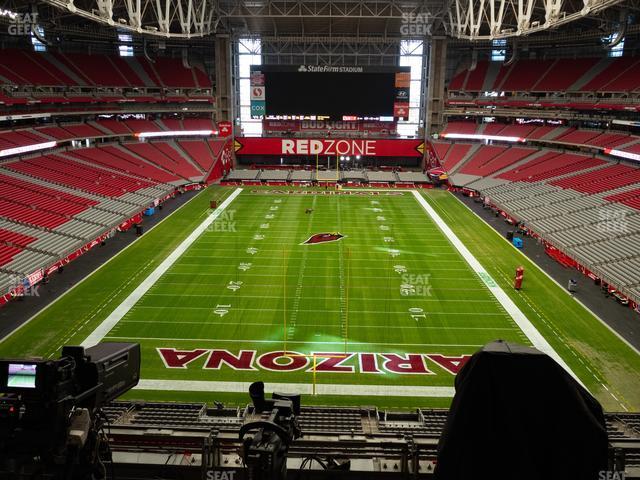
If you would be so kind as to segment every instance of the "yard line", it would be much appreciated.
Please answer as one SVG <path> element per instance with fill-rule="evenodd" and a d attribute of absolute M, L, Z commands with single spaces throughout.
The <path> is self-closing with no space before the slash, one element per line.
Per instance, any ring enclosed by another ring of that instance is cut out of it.
<path fill-rule="evenodd" d="M 214 295 L 208 294 L 168 293 L 146 293 L 145 297 L 151 296 L 170 297 L 195 297 L 212 298 L 227 297 L 238 298 L 236 293 L 222 293 Z M 409 301 L 418 302 L 445 302 L 460 303 L 461 299 L 442 299 L 422 297 L 416 297 L 406 296 L 401 298 L 389 298 L 388 301 L 396 301 L 405 302 Z M 278 295 L 249 295 L 243 294 L 241 298 L 272 299 L 282 300 L 282 296 Z M 305 300 L 340 300 L 342 297 L 320 296 L 305 296 Z M 469 300 L 465 299 L 464 303 L 486 303 L 497 304 L 496 300 L 492 299 L 479 299 Z M 351 300 L 362 301 L 374 301 L 379 300 L 383 297 L 378 296 L 374 298 L 362 297 L 355 297 Z M 397 292 L 397 287 L 391 290 Z M 314 289 L 317 288 L 314 284 Z"/>
<path fill-rule="evenodd" d="M 405 227 L 394 225 L 395 237 L 403 239 L 441 239 L 442 235 L 429 235 L 422 233 L 404 234 Z M 265 223 L 269 223 L 276 227 L 270 231 L 274 231 L 274 235 L 270 235 L 270 238 L 290 240 L 294 242 L 300 237 L 296 234 L 287 234 L 286 230 L 280 229 L 276 221 L 272 220 L 264 220 Z M 224 238 L 233 238 L 234 235 L 244 238 L 248 235 L 254 233 L 254 229 L 250 227 L 244 228 L 236 228 L 235 232 L 226 232 Z M 209 240 L 212 238 L 223 238 L 219 232 L 212 231 L 206 234 L 202 239 Z M 330 231 L 336 229 L 335 225 L 329 224 L 324 224 L 318 228 L 322 234 L 322 230 Z M 369 233 L 380 226 L 372 224 L 368 230 Z M 346 229 L 345 232 L 347 235 L 351 234 L 351 237 L 355 237 L 351 229 Z"/>
<path fill-rule="evenodd" d="M 345 342 L 345 351 L 347 347 L 348 337 L 348 315 L 349 307 L 348 302 L 347 281 L 346 274 L 344 254 L 344 246 L 343 242 L 339 242 L 338 247 L 338 273 L 340 314 L 340 333 Z M 339 196 L 338 199 L 335 203 L 337 212 L 336 217 L 339 231 L 342 231 L 341 200 Z M 348 249 L 347 253 L 350 257 L 350 249 Z"/>
<path fill-rule="evenodd" d="M 186 238 L 176 248 L 121 304 L 80 344 L 85 347 L 93 346 L 102 340 L 107 334 L 118 322 L 142 297 L 155 283 L 180 257 L 196 240 L 222 213 L 233 200 L 242 192 L 242 188 L 237 188 L 232 194 L 228 196 L 212 214 L 205 218 L 201 224 Z"/>
<path fill-rule="evenodd" d="M 164 341 L 210 342 L 231 343 L 249 343 L 282 344 L 283 340 L 279 339 L 267 340 L 269 339 L 225 339 L 170 337 L 148 337 L 126 336 L 117 336 L 109 335 L 104 337 L 105 339 L 122 340 Z M 484 346 L 479 344 L 457 344 L 435 343 L 396 343 L 374 342 L 352 342 L 348 345 L 376 346 L 391 347 L 403 346 L 422 347 L 452 347 L 479 348 Z M 344 345 L 344 341 L 302 341 L 288 340 L 287 343 L 297 344 L 322 345 Z M 387 352 L 377 352 L 381 354 Z"/>
<path fill-rule="evenodd" d="M 424 386 L 382 385 L 323 384 L 318 383 L 315 387 L 316 393 L 320 395 L 342 395 L 383 396 L 430 397 L 451 398 L 455 393 L 455 387 L 434 386 L 428 387 Z M 200 381 L 192 380 L 155 380 L 141 379 L 134 389 L 141 390 L 155 390 L 178 391 L 247 393 L 251 382 Z M 311 395 L 313 391 L 313 385 L 305 383 L 272 383 L 268 382 L 265 386 L 267 391 L 295 391 L 302 394 Z"/>
<path fill-rule="evenodd" d="M 219 242 L 210 240 L 214 238 L 222 239 L 237 236 L 243 237 L 254 232 L 251 227 L 241 229 L 236 227 L 236 230 L 232 232 L 224 232 L 224 236 L 220 235 L 214 236 L 223 232 L 209 232 L 209 235 L 204 236 L 200 243 L 214 244 Z M 277 231 L 273 231 L 274 235 L 270 235 L 270 238 L 290 239 L 294 241 L 300 237 L 296 230 L 287 231 L 286 229 L 280 229 L 276 222 L 273 218 L 269 220 L 262 220 L 256 223 L 268 222 L 278 227 Z M 423 234 L 425 233 L 404 235 L 402 232 L 403 228 L 401 226 L 395 225 L 397 231 L 396 236 L 399 238 L 442 239 L 441 233 L 433 234 Z M 335 225 L 329 224 L 323 224 L 319 229 L 323 228 L 327 230 L 335 229 Z M 371 224 L 369 230 L 369 234 L 372 229 L 379 228 L 379 224 Z M 349 228 L 346 232 L 352 232 Z"/>
<path fill-rule="evenodd" d="M 390 221 L 395 227 L 400 228 L 404 231 L 429 232 L 438 232 L 437 227 L 424 226 L 416 227 L 414 222 L 401 223 L 401 222 Z M 300 222 L 278 220 L 274 218 L 269 220 L 278 226 L 281 231 L 288 232 L 294 232 L 298 230 L 294 228 L 288 230 L 285 228 L 280 229 L 281 224 L 289 224 L 298 226 Z M 372 222 L 365 227 L 362 228 L 351 225 L 347 227 L 350 232 L 370 232 L 371 228 L 375 228 L 378 224 Z M 242 228 L 238 231 L 250 231 L 250 228 Z M 330 220 L 325 223 L 330 224 Z"/>
<path fill-rule="evenodd" d="M 450 288 L 438 287 L 438 290 L 472 292 L 485 291 L 487 290 L 483 284 L 481 288 Z M 192 282 L 171 282 L 163 280 L 159 280 L 154 286 L 173 285 L 195 286 Z M 322 287 L 336 287 L 333 283 L 331 284 L 316 284 L 304 286 L 302 287 L 316 289 Z M 225 286 L 229 284 L 226 281 L 221 283 L 199 283 L 198 286 Z M 370 285 L 351 285 L 349 290 L 356 289 L 371 289 Z M 273 287 L 273 283 L 263 284 L 251 283 L 251 287 Z M 376 291 L 383 290 L 387 290 L 385 287 L 376 287 Z M 397 292 L 397 287 L 393 287 L 388 290 Z"/>
<path fill-rule="evenodd" d="M 208 242 L 200 240 L 190 249 L 194 251 L 201 250 L 210 251 L 210 247 L 203 247 L 200 245 L 213 245 L 218 246 L 227 245 L 236 246 L 236 240 L 232 241 L 224 241 Z M 282 242 L 271 242 L 262 240 L 258 243 L 263 247 L 261 250 L 268 251 L 282 251 Z M 356 248 L 370 248 L 372 244 L 357 244 L 349 242 L 349 247 Z M 449 242 L 445 240 L 437 244 L 433 243 L 429 243 L 429 245 L 444 246 L 450 246 Z M 265 245 L 275 245 L 281 248 L 264 248 Z M 293 243 L 299 238 L 297 237 L 291 239 Z M 443 238 L 440 234 L 437 238 Z M 426 237 L 422 236 L 419 238 L 423 239 Z"/>
<path fill-rule="evenodd" d="M 277 221 L 286 224 L 292 224 L 297 223 L 295 219 L 291 219 L 292 216 L 300 215 L 304 213 L 302 208 L 295 207 L 293 208 L 282 208 L 281 211 L 292 215 L 287 216 Z M 330 222 L 336 219 L 331 215 L 319 215 L 317 211 L 312 213 L 316 220 Z M 393 218 L 395 223 L 400 223 L 413 224 L 415 227 L 415 221 L 408 219 L 404 222 L 401 214 L 396 216 L 394 212 Z M 357 213 L 353 213 L 353 210 L 344 214 L 347 219 L 354 218 L 359 218 L 362 214 L 362 212 L 356 209 Z M 233 219 L 246 220 L 251 220 L 256 217 L 252 215 L 236 215 Z M 388 214 L 390 211 L 374 212 L 369 209 L 362 209 L 367 211 L 367 213 L 374 213 L 382 215 Z M 435 226 L 432 224 L 425 224 L 422 226 Z"/>
<path fill-rule="evenodd" d="M 180 275 L 203 276 L 228 276 L 230 272 L 196 272 L 198 273 L 190 272 L 168 272 L 164 275 Z M 467 277 L 432 277 L 429 279 L 437 281 L 442 280 L 467 281 L 471 280 L 474 281 L 478 279 L 474 276 Z M 285 275 L 271 274 L 262 274 L 252 273 L 251 277 L 260 277 L 281 278 Z M 327 275 L 306 275 L 305 278 L 335 278 L 335 276 Z M 363 279 L 372 280 L 377 277 L 371 276 L 353 276 L 352 274 L 351 279 Z M 287 274 L 286 277 L 297 277 L 297 274 Z"/>
<path fill-rule="evenodd" d="M 409 217 L 424 218 L 422 213 L 417 214 L 413 214 L 406 212 L 394 212 L 394 219 Z M 312 214 L 319 220 L 323 220 L 330 221 L 336 219 L 330 215 L 320 215 L 317 211 Z M 296 207 L 292 207 L 288 208 L 283 208 L 282 211 L 293 214 L 293 215 L 302 213 L 300 208 Z M 240 219 L 254 219 L 256 216 L 249 216 L 237 215 L 233 218 Z M 350 213 L 346 213 L 345 216 L 350 218 L 350 216 L 359 217 L 361 213 L 354 214 Z M 383 214 L 386 212 L 380 212 Z M 368 208 L 363 208 L 366 210 Z"/>
<path fill-rule="evenodd" d="M 444 253 L 432 250 L 428 252 L 418 252 L 404 251 L 400 248 L 400 255 L 395 257 L 396 261 L 401 261 L 406 258 L 409 261 L 417 261 L 426 262 L 425 257 L 455 256 L 459 258 L 459 254 L 455 252 L 446 253 L 446 251 L 451 251 L 449 247 Z M 378 258 L 372 260 L 372 256 L 380 256 L 387 257 L 391 256 L 388 250 L 389 247 L 384 246 L 377 250 L 375 248 L 367 253 L 371 255 L 367 257 L 352 257 L 352 260 L 357 261 L 377 261 Z M 189 254 L 184 256 L 184 258 L 236 259 L 247 259 L 246 254 L 241 256 L 223 255 L 193 255 Z M 261 259 L 270 260 L 281 260 L 281 256 L 277 257 L 260 256 Z M 306 257 L 302 256 L 293 256 L 287 258 L 290 260 L 302 260 Z M 419 256 L 422 258 L 407 258 L 407 255 Z M 305 253 L 308 249 L 308 247 L 304 247 Z M 315 244 L 316 246 L 322 244 Z"/>
<path fill-rule="evenodd" d="M 284 332 L 288 341 L 295 334 L 296 323 L 299 311 L 299 306 L 302 296 L 302 291 L 304 280 L 304 275 L 307 265 L 308 249 L 304 249 L 303 254 L 302 261 L 298 271 L 296 288 L 293 299 L 293 303 L 289 318 L 285 318 L 285 322 L 288 320 L 286 327 L 288 331 Z M 311 235 L 311 232 L 313 220 L 313 215 L 310 215 L 307 223 L 307 235 Z M 312 203 L 312 209 L 316 209 L 317 197 L 314 197 Z M 286 281 L 283 281 L 284 285 L 283 289 L 286 289 Z M 286 302 L 286 295 L 284 295 L 284 298 Z M 289 256 L 286 260 L 290 260 Z M 286 290 L 283 292 L 286 294 Z"/>
<path fill-rule="evenodd" d="M 424 256 L 428 256 L 423 253 L 418 253 L 424 258 L 409 258 L 406 255 L 416 255 L 416 253 L 405 252 L 405 257 L 399 256 L 393 257 L 397 263 L 416 262 L 423 264 L 427 261 Z M 235 256 L 197 255 L 185 255 L 181 258 L 209 258 L 232 259 L 246 259 L 246 256 Z M 378 258 L 364 257 L 352 257 L 351 260 L 357 262 L 372 263 L 378 260 Z M 465 263 L 458 260 L 428 259 L 428 263 L 442 263 L 446 264 L 455 263 Z M 263 260 L 281 260 L 282 257 L 266 257 L 261 255 L 260 257 L 254 257 Z M 288 255 L 287 260 L 302 260 L 304 257 L 289 257 Z M 385 257 L 390 256 L 388 252 L 380 251 Z M 452 253 L 448 255 L 459 255 L 456 253 Z M 318 261 L 324 261 L 321 257 Z M 470 271 L 467 267 L 465 271 Z M 436 256 L 439 254 L 434 254 L 432 255 Z"/>
<path fill-rule="evenodd" d="M 520 331 L 515 327 L 495 327 L 491 326 L 473 327 L 464 326 L 460 327 L 448 326 L 431 326 L 414 324 L 416 325 L 402 326 L 394 325 L 393 329 L 409 329 L 432 330 L 489 330 Z M 192 325 L 233 325 L 229 322 L 201 321 L 187 321 L 165 320 L 131 320 L 123 319 L 118 324 L 126 324 L 130 323 L 141 324 L 151 324 Z M 246 322 L 242 321 L 241 326 L 280 326 L 271 322 Z M 297 324 L 302 327 L 324 327 L 335 328 L 338 323 L 330 324 L 304 323 Z M 349 325 L 350 329 L 359 329 L 379 328 L 380 325 L 365 324 Z"/>
<path fill-rule="evenodd" d="M 455 316 L 459 315 L 488 316 L 499 316 L 503 317 L 508 316 L 506 312 L 447 312 L 425 311 L 424 313 L 428 315 L 440 315 Z M 366 314 L 388 314 L 409 316 L 409 312 L 393 312 L 385 310 L 366 310 L 354 309 L 352 312 Z M 172 305 L 171 308 L 178 310 L 205 310 L 212 311 L 216 306 L 201 307 Z M 297 312 L 318 313 L 342 313 L 343 310 L 311 309 L 298 309 Z M 243 308 L 241 312 L 254 311 L 282 312 L 284 308 Z M 168 306 L 142 305 L 133 305 L 130 310 L 141 309 L 159 309 L 164 310 Z"/>
<path fill-rule="evenodd" d="M 456 249 L 469 265 L 513 319 L 535 348 L 551 357 L 569 373 L 584 387 L 582 382 L 518 307 L 490 275 L 433 208 L 419 192 L 412 190 L 413 195 L 432 220 L 442 231 Z"/>
<path fill-rule="evenodd" d="M 469 272 L 469 268 L 427 268 L 428 272 L 439 271 L 458 271 Z M 326 265 L 312 266 L 307 265 L 305 269 L 320 269 L 325 270 L 333 268 L 335 269 L 339 269 L 339 265 L 335 265 L 325 264 Z M 180 262 L 175 266 L 182 267 L 196 267 L 200 268 L 208 266 L 207 264 L 199 263 L 188 263 Z M 273 270 L 274 266 L 271 264 L 266 264 L 262 265 L 254 263 L 251 269 L 260 268 L 265 268 Z M 369 266 L 360 268 L 363 270 L 380 270 L 387 271 L 388 267 L 382 267 Z M 235 267 L 237 263 L 226 264 L 215 262 L 215 267 Z M 261 256 L 261 260 L 266 258 Z"/>

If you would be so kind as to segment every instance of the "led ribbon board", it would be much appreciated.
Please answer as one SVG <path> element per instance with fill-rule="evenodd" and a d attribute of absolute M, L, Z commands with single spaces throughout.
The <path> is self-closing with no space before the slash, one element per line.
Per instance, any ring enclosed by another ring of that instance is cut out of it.
<path fill-rule="evenodd" d="M 217 134 L 218 132 L 214 130 L 184 130 L 180 131 L 165 131 L 143 132 L 139 132 L 135 134 L 136 137 L 141 138 L 152 138 L 156 137 L 177 136 L 209 136 Z"/>
<path fill-rule="evenodd" d="M 52 141 L 48 142 L 22 146 L 1 150 L 0 151 L 0 157 L 15 155 L 46 149 L 52 148 L 57 145 L 57 141 Z"/>

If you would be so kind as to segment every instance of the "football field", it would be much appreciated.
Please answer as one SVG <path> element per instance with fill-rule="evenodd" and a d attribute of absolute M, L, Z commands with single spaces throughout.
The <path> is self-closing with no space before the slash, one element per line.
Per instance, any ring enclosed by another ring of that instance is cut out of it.
<path fill-rule="evenodd" d="M 449 213 L 432 200 L 447 192 L 425 193 L 399 189 L 391 191 L 335 191 L 246 187 L 216 189 L 217 209 L 198 208 L 182 231 L 175 225 L 166 253 L 128 277 L 126 288 L 114 278 L 115 293 L 97 313 L 81 312 L 67 338 L 45 339 L 38 350 L 47 349 L 51 357 L 66 340 L 90 346 L 99 341 L 132 341 L 141 343 L 143 363 L 141 385 L 127 395 L 132 398 L 245 400 L 249 383 L 259 379 L 267 383 L 267 389 L 300 392 L 322 404 L 447 405 L 453 395 L 453 377 L 467 358 L 484 344 L 499 339 L 535 346 L 557 358 L 593 391 L 594 384 L 609 388 L 607 376 L 594 358 L 589 358 L 536 316 L 553 322 L 544 300 L 533 288 L 526 298 L 509 287 L 514 268 L 523 260 L 508 260 L 508 270 L 495 271 L 497 261 L 473 247 L 464 230 L 456 232 Z M 497 239 L 510 256 L 513 250 L 497 237 L 488 242 L 479 230 L 476 241 L 487 248 Z M 627 394 L 610 387 L 620 409 L 626 408 Z M 592 328 L 606 331 L 620 346 L 624 344 L 591 316 Z M 73 299 L 73 292 L 51 308 Z M 23 336 L 32 328 L 31 323 L 16 335 Z M 136 258 L 127 250 L 117 257 Z M 150 231 L 142 240 L 148 241 L 157 231 Z M 5 347 L 14 340 L 15 334 L 0 346 Z M 564 302 L 570 297 L 554 291 Z M 110 263 L 95 274 L 104 275 Z M 101 305 L 98 297 L 90 302 Z"/>
<path fill-rule="evenodd" d="M 331 393 L 358 393 L 365 385 L 384 385 L 380 388 L 365 389 L 367 394 L 401 394 L 407 385 L 451 387 L 451 374 L 461 360 L 487 342 L 499 338 L 528 343 L 528 339 L 408 191 L 325 194 L 324 190 L 303 195 L 244 190 L 184 253 L 125 314 L 103 339 L 111 341 L 139 341 L 144 345 L 145 378 L 165 379 L 159 386 L 187 380 L 249 382 L 256 378 L 256 368 L 265 382 L 306 384 L 295 388 L 312 393 L 313 354 L 316 354 L 317 391 L 327 392 L 326 384 L 341 386 Z M 246 392 L 246 386 L 217 382 L 216 389 Z M 448 389 L 430 389 L 436 394 L 448 395 Z M 436 354 L 439 364 L 428 357 Z M 331 234 L 312 239 L 316 234 Z"/>

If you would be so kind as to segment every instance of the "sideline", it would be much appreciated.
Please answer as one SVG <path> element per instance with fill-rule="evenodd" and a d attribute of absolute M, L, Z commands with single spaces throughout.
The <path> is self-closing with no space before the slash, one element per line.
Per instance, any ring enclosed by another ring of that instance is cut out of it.
<path fill-rule="evenodd" d="M 168 257 L 152 272 L 148 276 L 123 302 L 81 343 L 82 347 L 90 347 L 100 342 L 108 333 L 157 281 L 182 255 L 197 239 L 222 213 L 235 198 L 243 191 L 242 188 L 237 188 L 234 192 L 225 199 L 223 203 L 196 228 L 188 237 L 184 239 Z"/>
<path fill-rule="evenodd" d="M 406 386 L 378 385 L 332 384 L 316 383 L 316 395 L 328 395 L 351 396 L 355 395 L 370 396 L 421 397 L 429 397 L 452 398 L 455 393 L 455 387 L 431 386 Z M 149 380 L 141 379 L 134 390 L 184 391 L 195 392 L 216 392 L 247 393 L 252 382 L 199 381 L 193 380 L 189 381 L 185 380 L 180 381 L 172 380 Z M 269 391 L 294 391 L 298 393 L 309 395 L 313 394 L 313 384 L 303 383 L 275 383 L 267 382 L 266 386 Z"/>
<path fill-rule="evenodd" d="M 495 297 L 500 303 L 531 342 L 534 347 L 551 357 L 569 373 L 586 389 L 586 387 L 577 376 L 511 299 L 490 275 L 456 235 L 442 219 L 421 194 L 414 190 L 412 192 L 417 201 L 440 229 L 473 270 L 480 278 Z"/>
<path fill-rule="evenodd" d="M 594 312 L 585 304 L 579 299 L 570 294 L 563 285 L 562 285 L 531 258 L 522 251 L 514 248 L 515 251 L 526 259 L 548 278 L 556 284 L 566 295 L 570 297 L 587 311 L 608 329 L 633 351 L 640 356 L 640 350 L 637 348 L 602 318 Z M 503 236 L 491 225 L 455 195 L 451 194 L 454 198 L 470 212 L 489 227 L 497 236 L 513 248 L 510 242 Z"/>
<path fill-rule="evenodd" d="M 0 339 L 0 345 L 14 334 L 20 330 L 34 319 L 51 307 L 68 294 L 75 290 L 80 285 L 91 277 L 128 249 L 144 238 L 144 236 L 137 238 L 132 242 L 125 246 L 123 249 L 116 253 L 95 269 L 93 270 L 70 288 L 65 291 L 39 310 L 35 313 L 23 323 Z M 201 194 L 208 189 L 203 189 L 164 218 L 146 231 L 146 235 L 154 229 L 170 218 L 201 195 Z"/>

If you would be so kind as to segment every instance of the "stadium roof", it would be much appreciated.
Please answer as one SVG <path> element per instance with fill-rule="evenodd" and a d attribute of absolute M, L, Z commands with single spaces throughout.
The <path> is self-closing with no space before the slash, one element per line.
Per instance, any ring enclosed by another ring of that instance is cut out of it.
<path fill-rule="evenodd" d="M 278 37 L 286 36 L 317 37 L 397 38 L 411 36 L 447 35 L 455 38 L 473 41 L 515 37 L 546 31 L 571 23 L 577 31 L 603 27 L 611 30 L 614 25 L 628 23 L 628 15 L 640 13 L 640 0 L 348 0 L 320 2 L 313 0 L 45 0 L 37 4 L 42 20 L 49 23 L 48 27 L 61 29 L 79 27 L 89 19 L 108 26 L 154 36 L 180 38 L 204 37 L 218 33 L 230 33 Z M 23 1 L 13 0 L 8 2 L 6 8 L 22 11 L 32 9 L 34 4 Z"/>

